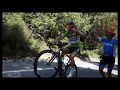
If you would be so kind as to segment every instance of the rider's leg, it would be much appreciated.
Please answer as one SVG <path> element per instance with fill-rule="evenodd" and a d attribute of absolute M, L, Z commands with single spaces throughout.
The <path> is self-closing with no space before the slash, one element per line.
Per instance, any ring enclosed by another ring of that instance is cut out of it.
<path fill-rule="evenodd" d="M 71 60 L 70 64 L 71 68 L 74 68 L 75 64 L 74 58 L 77 54 L 75 51 L 71 53 L 70 56 L 70 60 Z"/>
<path fill-rule="evenodd" d="M 64 48 L 63 52 L 61 54 L 61 59 L 63 62 L 64 58 L 65 53 L 67 53 L 69 52 L 69 48 Z"/>
<path fill-rule="evenodd" d="M 75 69 L 75 63 L 74 58 L 80 51 L 80 49 L 79 48 L 75 49 L 75 51 L 74 48 L 73 48 L 72 47 L 71 52 L 72 50 L 73 49 L 74 51 L 70 54 L 70 61 L 71 59 L 70 66 L 70 73 L 66 76 L 68 77 L 72 77 L 74 75 Z"/>
<path fill-rule="evenodd" d="M 70 60 L 71 60 L 70 64 L 73 69 L 75 65 L 74 57 L 79 53 L 80 53 L 80 48 L 76 48 L 70 55 Z"/>
<path fill-rule="evenodd" d="M 70 61 L 71 59 L 70 66 L 70 71 L 68 75 L 66 76 L 69 77 L 73 77 L 75 70 L 74 66 L 75 68 L 75 64 L 74 57 L 75 57 L 77 53 L 75 51 L 71 53 L 70 56 Z"/>

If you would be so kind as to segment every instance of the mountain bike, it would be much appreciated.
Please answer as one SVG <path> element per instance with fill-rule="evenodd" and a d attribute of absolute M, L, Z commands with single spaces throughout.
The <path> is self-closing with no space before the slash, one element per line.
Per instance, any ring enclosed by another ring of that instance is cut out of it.
<path fill-rule="evenodd" d="M 35 75 L 39 78 L 50 77 L 65 77 L 69 74 L 70 68 L 70 61 L 71 61 L 69 56 L 66 52 L 65 56 L 67 56 L 67 59 L 63 61 L 65 62 L 66 60 L 66 63 L 64 63 L 61 61 L 61 57 L 60 56 L 62 51 L 63 53 L 63 48 L 67 45 L 69 44 L 64 42 L 59 41 L 56 43 L 48 43 L 48 45 L 50 50 L 44 50 L 39 53 L 36 58 L 35 57 L 33 68 L 34 66 L 34 71 Z M 77 77 L 77 67 L 75 63 L 75 73 L 73 77 Z M 58 46 L 58 50 L 56 50 L 56 51 L 51 48 L 51 46 L 55 46 L 53 45 Z"/>

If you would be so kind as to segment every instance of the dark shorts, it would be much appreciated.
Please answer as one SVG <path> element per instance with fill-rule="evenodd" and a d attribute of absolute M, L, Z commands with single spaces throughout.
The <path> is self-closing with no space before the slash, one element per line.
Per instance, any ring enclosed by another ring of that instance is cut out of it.
<path fill-rule="evenodd" d="M 102 58 L 101 62 L 100 60 L 99 68 L 104 68 L 107 64 L 108 66 L 108 73 L 111 73 L 114 66 L 115 61 L 115 57 L 111 56 L 104 56 L 103 54 Z"/>
<path fill-rule="evenodd" d="M 80 48 L 78 47 L 79 48 L 72 47 L 68 47 L 69 51 L 70 52 L 66 52 L 69 54 L 73 52 L 74 50 L 77 54 L 80 53 Z"/>

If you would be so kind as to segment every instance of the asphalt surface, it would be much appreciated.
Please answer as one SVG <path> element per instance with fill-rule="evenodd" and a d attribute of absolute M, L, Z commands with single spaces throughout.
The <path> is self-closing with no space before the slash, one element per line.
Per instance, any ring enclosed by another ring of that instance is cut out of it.
<path fill-rule="evenodd" d="M 17 60 L 16 61 L 12 60 L 6 60 L 8 61 L 2 60 L 2 77 L 5 78 L 37 78 L 35 74 L 34 73 L 33 68 L 33 64 L 34 58 L 31 59 L 29 58 L 25 59 Z M 101 78 L 101 77 L 99 73 L 98 68 L 99 62 L 92 61 L 94 62 L 88 61 L 83 61 L 77 58 L 76 57 L 76 62 L 75 60 L 78 70 L 77 78 Z M 41 74 L 43 74 L 43 76 L 49 75 L 51 74 L 53 69 L 49 68 L 45 69 L 43 68 L 44 66 L 40 68 L 39 67 L 39 71 L 45 71 Z M 113 77 L 117 77 L 118 75 L 118 66 L 116 63 L 112 72 Z M 40 63 L 41 64 L 41 66 L 44 65 L 44 62 Z M 55 61 L 53 64 L 53 65 L 57 65 Z M 107 68 L 105 68 L 104 71 L 107 72 Z"/>

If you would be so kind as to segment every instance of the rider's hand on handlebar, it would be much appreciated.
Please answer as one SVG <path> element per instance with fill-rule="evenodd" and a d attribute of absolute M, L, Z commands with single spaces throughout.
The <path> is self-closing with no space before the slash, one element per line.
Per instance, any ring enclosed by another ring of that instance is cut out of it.
<path fill-rule="evenodd" d="M 55 45 L 56 43 L 57 45 L 58 41 L 52 41 L 51 44 Z"/>
<path fill-rule="evenodd" d="M 78 28 L 74 25 L 72 25 L 72 31 L 77 32 L 78 32 Z"/>

